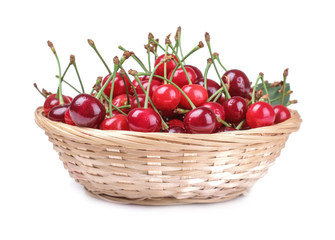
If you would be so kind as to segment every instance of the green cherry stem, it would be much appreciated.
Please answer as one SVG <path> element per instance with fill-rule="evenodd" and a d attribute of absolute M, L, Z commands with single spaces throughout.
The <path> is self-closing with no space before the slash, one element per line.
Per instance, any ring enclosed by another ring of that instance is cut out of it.
<path fill-rule="evenodd" d="M 45 98 L 47 98 L 47 96 L 48 95 L 44 94 L 43 93 L 38 87 L 36 83 L 33 84 L 36 90 Z"/>
<path fill-rule="evenodd" d="M 71 62 L 74 67 L 76 72 L 76 73 L 78 77 L 79 82 L 82 90 L 82 93 L 86 93 L 85 92 L 82 81 L 81 82 L 81 77 L 80 77 L 78 69 L 76 64 L 75 57 L 76 56 L 72 55 L 70 57 L 70 64 Z"/>
<path fill-rule="evenodd" d="M 235 128 L 236 130 L 240 130 L 242 126 L 246 120 L 245 119 L 241 121 Z"/>
<path fill-rule="evenodd" d="M 119 60 L 117 56 L 116 57 L 115 56 L 113 60 L 114 62 L 114 68 L 116 68 L 116 72 L 115 70 L 112 75 L 111 73 L 110 76 L 101 88 L 95 97 L 98 99 L 100 99 L 101 96 L 107 86 L 112 79 L 113 79 L 113 83 L 114 82 L 116 74 L 117 69 L 118 71 Z"/>
<path fill-rule="evenodd" d="M 268 98 L 266 100 L 269 104 L 271 101 L 269 93 L 267 88 L 266 83 L 264 79 L 264 77 L 265 76 L 261 75 L 261 78 L 264 90 L 266 94 L 267 96 L 268 94 Z"/>
<path fill-rule="evenodd" d="M 116 72 L 118 71 L 119 67 L 119 62 L 115 63 L 114 64 L 114 69 L 112 82 L 110 94 L 109 99 L 109 109 L 112 109 L 112 105 L 113 95 L 115 82 Z M 110 115 L 110 117 L 113 117 L 113 114 L 111 110 Z"/>
<path fill-rule="evenodd" d="M 282 106 L 284 103 L 285 90 L 286 86 L 286 81 L 288 74 L 288 68 L 284 70 L 283 75 L 283 82 L 282 93 L 280 103 Z"/>
<path fill-rule="evenodd" d="M 131 53 L 131 57 L 136 61 L 145 72 L 149 72 L 141 60 L 132 52 L 129 53 Z M 120 45 L 118 48 L 121 50 L 125 52 L 127 51 L 129 50 L 127 50 L 123 47 Z"/>
<path fill-rule="evenodd" d="M 112 73 L 109 68 L 108 66 L 102 57 L 97 49 L 93 40 L 89 39 L 88 40 L 89 45 L 90 45 L 94 50 L 100 59 L 103 63 L 107 70 L 110 75 L 112 74 Z"/>
<path fill-rule="evenodd" d="M 157 69 L 160 65 L 165 63 L 167 60 L 168 59 L 164 59 L 164 60 L 157 64 L 154 69 L 152 73 L 151 73 L 148 81 L 147 90 L 145 95 L 146 97 L 145 96 L 144 108 L 148 108 L 149 94 L 150 91 L 149 91 L 153 77 L 153 76 Z"/>
<path fill-rule="evenodd" d="M 184 59 L 181 45 L 181 27 L 179 26 L 177 30 L 178 34 L 178 45 L 180 52 L 181 58 Z M 185 65 L 185 61 L 183 61 L 184 66 Z"/>
<path fill-rule="evenodd" d="M 207 78 L 209 70 L 212 64 L 213 63 L 211 58 L 207 59 L 207 64 L 206 68 L 204 72 L 204 87 L 207 91 L 208 86 L 207 85 Z"/>
<path fill-rule="evenodd" d="M 133 91 L 139 107 L 140 107 L 139 102 L 139 101 L 136 89 L 132 82 L 131 80 L 130 82 L 130 78 L 129 76 L 125 70 L 122 66 L 123 65 L 119 65 L 119 67 L 124 73 L 126 77 L 129 81 L 130 84 Z M 127 96 L 127 102 L 129 97 L 130 96 Z M 128 71 L 132 71 L 134 70 L 130 70 Z"/>
<path fill-rule="evenodd" d="M 147 50 L 148 58 L 148 64 L 149 72 L 151 72 L 151 67 L 150 52 L 150 46 L 151 40 L 149 37 L 148 42 L 148 46 Z"/>
<path fill-rule="evenodd" d="M 210 102 L 211 100 L 217 98 L 215 97 L 219 95 L 220 97 L 220 93 L 221 95 L 223 91 L 223 87 L 222 87 L 219 89 L 212 95 L 208 98 L 207 102 Z"/>
<path fill-rule="evenodd" d="M 263 73 L 259 73 L 258 77 L 255 83 L 253 90 L 251 102 L 252 104 L 255 103 L 255 98 L 256 88 L 258 84 L 258 82 L 262 77 L 264 74 Z"/>
<path fill-rule="evenodd" d="M 178 68 L 179 64 L 181 66 L 187 78 L 189 84 L 190 84 L 191 86 L 192 82 L 185 68 L 180 59 L 177 55 L 171 44 L 169 44 L 169 46 L 175 55 L 178 61 L 178 62 L 173 58 L 172 57 L 173 61 L 177 64 L 176 65 L 175 69 Z M 171 74 L 170 80 L 172 81 L 173 77 L 173 74 L 175 73 Z"/>
<path fill-rule="evenodd" d="M 219 64 L 224 70 L 226 73 L 227 70 L 223 65 L 220 60 L 219 55 L 218 53 L 213 53 L 214 59 L 217 60 L 217 61 Z"/>

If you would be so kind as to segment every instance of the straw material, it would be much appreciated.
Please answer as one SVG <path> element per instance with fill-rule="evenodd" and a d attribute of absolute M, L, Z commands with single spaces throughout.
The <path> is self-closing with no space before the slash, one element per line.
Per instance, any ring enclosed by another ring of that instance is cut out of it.
<path fill-rule="evenodd" d="M 271 126 L 249 130 L 226 132 L 214 134 L 180 134 L 158 133 L 146 133 L 127 131 L 105 131 L 94 129 L 77 127 L 49 120 L 44 116 L 43 108 L 39 107 L 35 112 L 35 121 L 48 135 L 71 177 L 84 186 L 87 191 L 94 196 L 105 200 L 114 202 L 147 205 L 169 205 L 176 204 L 220 202 L 232 199 L 247 192 L 258 179 L 264 176 L 279 154 L 290 134 L 299 129 L 301 121 L 300 116 L 297 111 L 291 110 L 291 118 L 285 122 Z"/>

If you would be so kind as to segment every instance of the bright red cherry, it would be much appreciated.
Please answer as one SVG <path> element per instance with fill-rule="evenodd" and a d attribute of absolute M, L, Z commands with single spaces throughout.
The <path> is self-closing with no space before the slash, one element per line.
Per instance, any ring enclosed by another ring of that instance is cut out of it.
<path fill-rule="evenodd" d="M 125 94 L 126 92 L 126 90 L 124 82 L 122 78 L 118 72 L 117 71 L 115 78 L 115 80 L 113 92 L 113 98 L 121 94 Z M 104 92 L 108 98 L 110 95 L 112 84 L 112 78 L 104 90 Z M 129 80 L 125 75 L 124 77 L 125 81 L 128 91 L 130 91 L 131 87 L 131 85 Z M 110 75 L 108 75 L 103 79 L 102 83 L 102 87 L 108 79 L 109 79 Z"/>
<path fill-rule="evenodd" d="M 46 99 L 43 106 L 44 110 L 45 116 L 48 116 L 49 111 L 54 107 L 58 105 L 59 105 L 59 100 L 60 99 L 56 98 L 56 94 L 51 94 L 53 95 L 49 95 Z M 64 104 L 67 104 L 71 103 L 71 99 L 68 97 L 63 95 Z"/>
<path fill-rule="evenodd" d="M 245 73 L 239 70 L 235 69 L 225 72 L 224 75 L 222 77 L 223 80 L 226 84 L 226 80 L 225 76 L 227 76 L 229 78 L 230 82 L 229 93 L 232 97 L 235 96 L 247 97 L 250 91 L 250 82 L 248 78 L 245 74 Z"/>
<path fill-rule="evenodd" d="M 69 106 L 69 104 L 65 104 L 63 105 L 59 105 L 55 106 L 49 111 L 48 116 L 49 119 L 54 121 L 61 122 L 65 123 L 65 121 L 64 117 L 65 113 Z"/>
<path fill-rule="evenodd" d="M 186 133 L 186 130 L 183 128 L 178 126 L 174 126 L 172 127 L 168 127 L 170 128 L 166 131 L 169 133 Z"/>
<path fill-rule="evenodd" d="M 72 120 L 70 116 L 69 109 L 68 107 L 67 109 L 64 116 L 65 123 L 71 125 L 75 126 L 75 124 Z"/>
<path fill-rule="evenodd" d="M 244 98 L 237 96 L 235 96 L 225 101 L 224 104 L 223 104 L 226 115 L 226 121 L 233 123 L 237 123 L 242 121 L 245 118 L 247 110 L 248 107 Z"/>
<path fill-rule="evenodd" d="M 275 121 L 275 113 L 272 106 L 268 103 L 259 101 L 251 105 L 250 105 L 246 115 L 246 120 L 248 124 L 251 128 L 255 128 L 260 127 L 273 125 Z"/>
<path fill-rule="evenodd" d="M 189 84 L 188 79 L 183 69 L 182 68 L 178 68 L 175 72 L 173 76 L 172 81 L 174 83 L 181 88 L 182 87 L 185 85 Z M 185 69 L 190 79 L 193 84 L 196 82 L 197 76 L 195 72 L 192 68 L 188 67 L 185 67 Z M 167 78 L 170 79 L 171 79 L 172 72 L 171 71 Z"/>
<path fill-rule="evenodd" d="M 162 82 L 156 80 L 152 80 L 150 86 L 149 95 L 151 98 L 153 93 L 161 84 L 162 86 Z M 135 90 L 136 90 L 137 94 L 144 94 L 144 93 L 141 87 L 138 85 Z M 149 81 L 143 81 L 142 84 L 143 88 L 147 91 L 147 86 L 148 88 Z"/>
<path fill-rule="evenodd" d="M 161 118 L 160 118 L 159 114 L 155 112 L 152 108 L 136 108 L 134 109 L 133 109 L 129 112 L 128 117 L 129 128 L 131 131 L 146 132 L 159 132 L 161 128 L 162 124 Z"/>
<path fill-rule="evenodd" d="M 137 96 L 141 107 L 144 107 L 145 99 L 146 95 L 145 97 L 145 94 L 141 93 L 143 94 L 138 94 Z M 134 96 L 131 100 L 131 109 L 138 108 L 138 105 L 136 97 Z M 152 108 L 150 101 L 148 103 L 148 108 Z"/>
<path fill-rule="evenodd" d="M 217 118 L 218 119 L 216 128 L 220 127 L 223 124 L 218 120 L 225 120 L 225 114 L 224 107 L 218 103 L 214 102 L 207 102 L 200 106 L 205 107 L 206 107 L 212 110 L 215 114 Z"/>
<path fill-rule="evenodd" d="M 217 121 L 216 116 L 212 110 L 206 107 L 199 107 L 194 109 L 187 113 L 184 119 L 185 128 L 187 132 L 195 134 L 208 134 L 213 133 L 216 128 Z"/>
<path fill-rule="evenodd" d="M 88 94 L 78 94 L 73 100 L 70 105 L 69 110 L 69 111 L 71 118 L 76 125 L 77 126 L 94 128 L 98 127 L 101 122 L 105 119 L 106 111 L 106 110 L 104 106 L 99 100 L 92 96 Z"/>
<path fill-rule="evenodd" d="M 199 70 L 200 69 L 192 65 L 184 65 L 184 67 L 189 67 L 193 69 L 195 71 L 196 75 L 196 79 L 204 78 L 203 77 L 203 76 L 202 72 Z"/>
<path fill-rule="evenodd" d="M 285 121 L 291 117 L 291 113 L 290 112 L 287 108 L 286 106 L 282 105 L 277 105 L 273 107 L 275 114 L 275 123 L 279 123 Z"/>
<path fill-rule="evenodd" d="M 193 85 L 186 85 L 182 87 L 182 89 L 196 107 L 200 106 L 206 102 L 208 98 L 208 94 L 205 88 L 201 86 L 196 84 L 191 84 Z M 189 109 L 191 109 L 192 108 L 190 104 L 187 100 L 184 95 L 181 95 L 180 105 L 184 108 Z"/>
<path fill-rule="evenodd" d="M 128 117 L 122 114 L 118 114 L 120 115 L 116 115 L 110 118 L 104 119 L 100 125 L 99 128 L 102 130 L 129 130 Z"/>
<path fill-rule="evenodd" d="M 166 63 L 166 71 L 167 77 L 169 74 L 177 65 L 173 59 L 167 62 Z M 165 65 L 164 63 L 159 66 L 158 67 L 155 72 L 155 75 L 158 75 L 164 77 L 164 65 Z M 156 66 L 165 59 L 165 54 L 164 54 L 160 56 L 156 59 L 154 66 Z M 172 55 L 174 59 L 178 62 L 178 61 L 175 55 Z"/>
<path fill-rule="evenodd" d="M 180 102 L 181 96 L 181 92 L 174 86 L 170 84 L 166 84 L 159 86 L 153 93 L 152 99 L 153 103 L 157 109 L 162 110 L 170 111 L 176 108 Z"/>
<path fill-rule="evenodd" d="M 115 105 L 117 107 L 119 107 L 127 105 L 127 94 L 123 94 L 119 95 L 114 98 L 113 97 L 112 104 Z M 130 110 L 130 108 L 121 108 L 123 109 L 119 109 L 121 110 L 125 113 L 128 113 Z M 133 97 L 131 96 L 129 96 L 129 100 L 131 104 L 131 102 Z"/>
<path fill-rule="evenodd" d="M 219 84 L 215 81 L 210 79 L 207 79 L 207 87 L 208 97 L 212 96 L 215 93 L 221 88 Z M 196 84 L 198 84 L 204 87 L 205 83 L 204 85 L 204 78 L 199 78 L 201 79 L 197 79 Z M 221 97 L 220 98 L 221 100 Z"/>

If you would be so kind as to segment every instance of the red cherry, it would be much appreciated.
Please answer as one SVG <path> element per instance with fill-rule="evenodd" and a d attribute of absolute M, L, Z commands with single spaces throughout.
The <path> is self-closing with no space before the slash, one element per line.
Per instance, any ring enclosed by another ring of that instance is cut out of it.
<path fill-rule="evenodd" d="M 182 87 L 182 89 L 196 107 L 200 106 L 206 102 L 208 98 L 208 94 L 205 88 L 201 86 L 196 84 L 191 84 L 193 85 L 186 85 Z M 184 95 L 181 95 L 180 105 L 184 108 L 189 109 L 191 109 L 192 108 L 190 104 L 187 100 Z"/>
<path fill-rule="evenodd" d="M 224 132 L 235 131 L 236 129 L 232 127 L 221 126 L 221 127 L 216 130 L 215 133 Z"/>
<path fill-rule="evenodd" d="M 199 133 L 204 134 L 209 134 L 213 132 L 214 132 L 217 123 L 216 116 L 212 110 L 206 107 L 199 107 L 192 110 L 186 114 L 184 121 L 186 131 L 190 133 L 199 134 Z"/>
<path fill-rule="evenodd" d="M 139 77 L 139 79 L 141 82 L 141 83 L 147 80 L 149 80 L 150 76 L 144 75 L 143 77 Z M 135 78 L 132 82 L 133 85 L 136 91 L 136 87 L 139 85 L 137 81 L 136 80 Z M 133 94 L 134 94 L 134 92 L 132 88 L 130 88 L 130 93 Z"/>
<path fill-rule="evenodd" d="M 137 96 L 140 103 L 140 106 L 143 107 L 144 107 L 145 99 L 146 95 L 145 97 L 145 94 L 141 93 L 143 94 L 138 94 Z M 138 108 L 138 105 L 136 97 L 133 97 L 131 100 L 131 109 Z M 150 101 L 148 103 L 148 108 L 152 108 Z"/>
<path fill-rule="evenodd" d="M 265 102 L 257 102 L 251 105 L 250 105 L 246 115 L 246 120 L 248 124 L 251 128 L 255 128 L 260 127 L 273 125 L 275 121 L 275 113 L 272 106 L 269 104 Z"/>
<path fill-rule="evenodd" d="M 149 96 L 150 97 L 152 97 L 153 92 L 161 85 L 162 85 L 162 82 L 156 80 L 152 80 L 150 85 Z M 136 88 L 136 90 L 137 94 L 144 94 L 144 93 L 141 87 L 138 85 Z M 143 81 L 142 84 L 143 88 L 147 91 L 147 86 L 148 88 L 149 81 Z"/>
<path fill-rule="evenodd" d="M 184 65 L 184 67 L 189 67 L 193 69 L 195 71 L 196 75 L 196 79 L 204 78 L 203 77 L 203 76 L 202 72 L 199 70 L 200 69 L 192 65 Z"/>
<path fill-rule="evenodd" d="M 177 119 L 173 119 L 169 121 L 168 120 L 167 125 L 170 127 L 168 128 L 174 127 L 178 127 L 185 128 L 183 121 Z"/>
<path fill-rule="evenodd" d="M 75 97 L 70 105 L 69 110 L 69 111 L 71 118 L 76 125 L 77 126 L 95 128 L 105 119 L 106 111 L 105 107 L 104 106 L 99 100 L 92 96 L 88 94 L 80 94 Z"/>
<path fill-rule="evenodd" d="M 173 76 L 172 81 L 174 83 L 181 88 L 182 87 L 187 84 L 189 84 L 188 79 L 183 69 L 182 68 L 178 68 L 175 72 Z M 195 72 L 192 68 L 188 67 L 185 67 L 185 69 L 190 79 L 193 84 L 196 82 L 197 76 Z M 172 72 L 171 71 L 167 78 L 170 79 L 171 79 Z"/>
<path fill-rule="evenodd" d="M 291 114 L 289 110 L 283 105 L 277 105 L 273 107 L 273 109 L 275 113 L 275 123 L 279 123 L 285 121 L 291 117 Z"/>
<path fill-rule="evenodd" d="M 169 75 L 169 74 L 177 65 L 173 59 L 166 63 L 166 74 Z M 157 68 L 154 74 L 157 75 L 164 77 L 164 66 L 165 64 L 163 63 Z M 156 59 L 154 66 L 156 66 L 165 59 L 165 54 L 164 54 L 160 56 Z M 174 59 L 178 62 L 178 61 L 175 55 L 172 55 Z"/>
<path fill-rule="evenodd" d="M 102 130 L 129 130 L 128 117 L 122 114 L 118 114 L 120 115 L 116 115 L 110 118 L 104 119 L 100 125 L 99 128 Z"/>
<path fill-rule="evenodd" d="M 208 97 L 212 96 L 215 93 L 221 88 L 219 84 L 215 81 L 210 79 L 207 79 L 207 87 Z M 204 78 L 199 78 L 201 79 L 197 79 L 196 84 L 198 84 L 204 87 L 205 83 L 204 85 Z M 223 97 L 220 97 L 219 102 L 220 100 Z"/>
<path fill-rule="evenodd" d="M 61 122 L 65 123 L 65 121 L 64 117 L 65 113 L 69 106 L 69 104 L 65 104 L 63 105 L 59 105 L 55 106 L 49 111 L 48 116 L 49 119 L 54 121 Z"/>
<path fill-rule="evenodd" d="M 247 110 L 248 107 L 244 98 L 237 96 L 235 96 L 225 101 L 223 106 L 226 114 L 226 119 L 227 121 L 232 123 L 236 123 L 240 122 L 245 118 Z"/>
<path fill-rule="evenodd" d="M 170 111 L 174 109 L 178 106 L 179 103 L 181 98 L 181 94 L 179 90 L 174 86 L 170 84 L 166 84 L 159 86 L 153 93 L 152 99 L 153 103 L 157 109 L 162 110 Z"/>
<path fill-rule="evenodd" d="M 113 92 L 113 98 L 121 94 L 125 94 L 126 92 L 126 90 L 124 82 L 122 78 L 118 72 L 117 71 L 115 78 L 115 80 Z M 112 85 L 112 78 L 104 90 L 104 92 L 109 98 L 110 94 Z M 129 92 L 131 88 L 131 85 L 128 78 L 125 76 L 124 75 L 125 82 L 128 89 Z M 108 79 L 109 79 L 110 75 L 108 75 L 103 79 L 102 83 L 102 87 Z"/>
<path fill-rule="evenodd" d="M 119 95 L 114 98 L 113 97 L 112 104 L 115 105 L 117 107 L 119 107 L 127 105 L 127 94 L 123 94 Z M 119 109 L 122 110 L 124 113 L 128 113 L 130 110 L 130 108 L 121 108 L 123 109 Z M 130 103 L 133 97 L 131 96 L 129 96 L 129 99 Z"/>
<path fill-rule="evenodd" d="M 169 121 L 174 119 L 183 120 L 183 119 L 185 115 L 186 114 L 180 114 L 173 111 L 160 111 L 161 115 L 165 121 Z"/>
<path fill-rule="evenodd" d="M 52 94 L 47 97 L 44 103 L 44 107 L 43 105 L 45 116 L 48 116 L 49 111 L 54 107 L 58 105 L 59 105 L 59 100 L 60 99 L 56 98 L 56 94 Z M 71 103 L 71 99 L 69 99 L 69 97 L 63 95 L 64 104 L 68 104 Z"/>
<path fill-rule="evenodd" d="M 212 110 L 215 114 L 217 118 L 224 121 L 225 119 L 225 114 L 224 107 L 218 103 L 214 102 L 207 102 L 200 106 L 205 107 L 206 107 Z M 223 124 L 219 121 L 217 121 L 216 129 L 217 128 L 219 127 Z"/>
<path fill-rule="evenodd" d="M 230 82 L 229 93 L 232 97 L 235 96 L 247 97 L 250 91 L 250 82 L 248 78 L 245 74 L 245 73 L 239 70 L 235 69 L 225 72 L 224 74 L 222 77 L 222 78 L 225 83 L 227 82 L 225 76 L 227 76 L 229 78 Z"/>
<path fill-rule="evenodd" d="M 159 132 L 161 128 L 162 122 L 160 117 L 158 113 L 157 113 L 151 108 L 137 108 L 133 109 L 129 112 L 128 117 L 129 128 L 131 131 L 146 132 Z"/>
<path fill-rule="evenodd" d="M 64 116 L 65 123 L 71 125 L 75 126 L 75 124 L 72 120 L 70 116 L 69 109 L 68 107 L 67 109 Z"/>
<path fill-rule="evenodd" d="M 166 131 L 169 133 L 186 133 L 186 130 L 183 128 L 178 126 L 174 126 L 172 127 L 168 127 L 170 128 Z"/>

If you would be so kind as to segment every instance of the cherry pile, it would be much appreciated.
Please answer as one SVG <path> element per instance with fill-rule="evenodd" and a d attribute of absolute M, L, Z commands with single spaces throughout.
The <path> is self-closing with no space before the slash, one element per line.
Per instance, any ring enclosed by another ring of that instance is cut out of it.
<path fill-rule="evenodd" d="M 58 64 L 59 75 L 57 77 L 59 82 L 57 92 L 53 94 L 44 90 L 40 91 L 35 83 L 36 89 L 46 98 L 44 104 L 44 114 L 51 120 L 81 127 L 96 128 L 103 130 L 123 130 L 143 132 L 157 132 L 206 134 L 247 129 L 273 125 L 284 121 L 290 118 L 290 113 L 287 106 L 297 101 L 289 101 L 289 97 L 292 92 L 286 82 L 288 68 L 283 72 L 283 81 L 270 83 L 264 80 L 264 74 L 260 72 L 253 88 L 245 73 L 237 69 L 226 69 L 221 62 L 218 53 L 212 52 L 209 33 L 205 33 L 205 40 L 209 53 L 206 68 L 203 72 L 193 65 L 186 65 L 185 62 L 189 56 L 205 46 L 202 41 L 184 56 L 181 47 L 181 28 L 178 27 L 173 45 L 169 34 L 165 39 L 165 45 L 161 45 L 150 32 L 145 47 L 148 57 L 147 67 L 133 52 L 126 50 L 123 46 L 118 46 L 123 52 L 122 58 L 114 57 L 112 72 L 102 57 L 93 41 L 89 39 L 88 42 L 107 69 L 108 73 L 105 77 L 98 77 L 90 93 L 85 93 L 78 70 L 74 56 L 70 55 L 70 62 L 63 73 L 54 45 L 48 40 L 48 44 L 55 56 Z M 74 66 L 81 86 L 81 92 L 63 79 L 70 66 Z M 141 72 L 131 69 L 127 71 L 123 68 L 123 63 L 131 57 L 141 68 Z M 73 98 L 62 94 L 62 84 L 67 84 L 79 93 Z M 219 81 L 208 78 L 208 74 L 212 65 Z M 154 55 L 155 61 L 151 61 Z M 220 71 L 225 71 L 221 75 Z"/>

